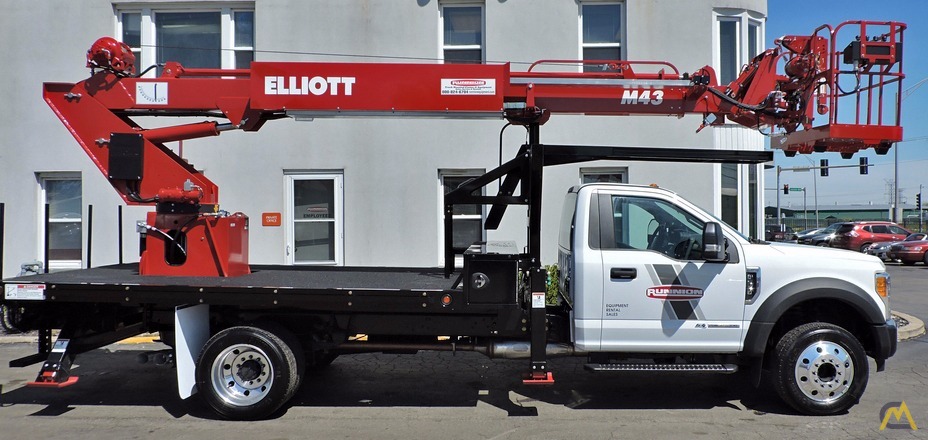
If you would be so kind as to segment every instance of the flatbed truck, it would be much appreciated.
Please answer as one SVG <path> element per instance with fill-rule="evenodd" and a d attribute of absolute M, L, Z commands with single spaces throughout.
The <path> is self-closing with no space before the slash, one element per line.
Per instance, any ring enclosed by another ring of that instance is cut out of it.
<path fill-rule="evenodd" d="M 728 119 L 748 126 L 781 127 L 779 147 L 789 152 L 837 151 L 847 155 L 867 147 L 884 153 L 902 134 L 899 122 L 811 125 L 812 103 L 840 97 L 830 86 L 841 73 L 840 59 L 853 62 L 852 75 L 875 77 L 866 93 L 901 86 L 901 36 L 903 23 L 854 22 L 867 42 L 867 29 L 880 28 L 884 38 L 836 51 L 831 27 L 825 36 L 783 37 L 781 47 L 757 56 L 734 83 L 720 87 L 710 66 L 682 75 L 671 65 L 655 74 L 636 73 L 633 62 L 615 61 L 605 73 L 508 72 L 508 66 L 413 65 L 322 63 L 254 63 L 250 71 L 191 69 L 170 62 L 156 80 L 133 75 L 132 51 L 114 39 L 100 39 L 87 54 L 92 78 L 77 84 L 46 83 L 45 99 L 127 203 L 157 206 L 139 226 L 143 247 L 141 262 L 6 279 L 3 301 L 18 328 L 40 332 L 36 355 L 10 361 L 10 366 L 43 365 L 33 385 L 56 388 L 76 383 L 69 369 L 76 355 L 144 332 L 160 332 L 176 365 L 180 397 L 198 394 L 219 414 L 230 419 L 263 419 L 287 403 L 312 370 L 326 366 L 339 355 L 362 352 L 477 351 L 490 357 L 528 360 L 525 384 L 542 386 L 555 380 L 545 361 L 550 356 L 583 356 L 591 371 L 711 372 L 728 374 L 749 366 L 756 383 L 767 377 L 785 402 L 804 414 L 836 414 L 855 404 L 867 386 L 870 356 L 881 371 L 896 349 L 896 328 L 889 311 L 889 276 L 879 259 L 852 252 L 759 241 L 747 237 L 671 191 L 653 185 L 585 184 L 567 190 L 557 243 L 540 243 L 541 186 L 545 167 L 603 159 L 691 162 L 759 163 L 771 160 L 772 152 L 550 145 L 541 143 L 540 127 L 553 112 L 625 115 L 703 113 L 709 126 Z M 217 187 L 162 144 L 169 141 L 215 135 L 230 129 L 257 130 L 264 122 L 284 117 L 437 116 L 450 117 L 502 117 L 527 129 L 529 139 L 513 159 L 445 196 L 446 268 L 287 267 L 250 265 L 247 258 L 248 216 L 218 210 Z M 477 243 L 456 271 L 451 247 L 453 206 L 461 203 L 492 205 L 484 227 L 494 230 L 508 205 L 528 206 L 527 248 L 506 252 L 492 243 Z M 129 117 L 218 115 L 230 120 L 148 129 L 139 128 Z M 546 304 L 547 275 L 540 258 L 542 246 L 558 246 L 558 302 Z M 424 94 L 417 100 L 397 100 L 397 90 Z M 485 185 L 501 181 L 496 195 L 482 196 Z M 786 58 L 787 75 L 775 74 L 777 60 Z M 370 74 L 378 78 L 376 91 L 365 87 Z M 151 102 L 151 91 L 158 89 L 163 102 Z"/>

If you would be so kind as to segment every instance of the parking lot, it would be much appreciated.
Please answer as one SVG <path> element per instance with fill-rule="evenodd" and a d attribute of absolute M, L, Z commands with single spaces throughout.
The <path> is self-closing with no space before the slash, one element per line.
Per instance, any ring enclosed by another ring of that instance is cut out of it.
<path fill-rule="evenodd" d="M 886 372 L 876 373 L 872 362 L 870 384 L 861 402 L 845 414 L 832 417 L 800 417 L 765 390 L 754 390 L 747 375 L 658 375 L 638 373 L 591 374 L 583 369 L 584 359 L 553 359 L 556 385 L 545 387 L 526 387 L 518 381 L 527 361 L 492 360 L 472 353 L 421 353 L 417 355 L 372 354 L 340 357 L 327 369 L 308 379 L 290 406 L 271 420 L 245 423 L 216 420 L 210 411 L 196 400 L 184 402 L 177 397 L 173 369 L 135 362 L 140 351 L 164 348 L 158 344 L 116 345 L 79 356 L 73 373 L 81 378 L 75 386 L 60 390 L 25 388 L 21 385 L 34 378 L 37 368 L 7 369 L 7 361 L 30 353 L 33 346 L 21 343 L 0 344 L 0 428 L 3 438 L 39 438 L 65 435 L 76 438 L 115 439 L 156 437 L 177 439 L 194 438 L 445 438 L 708 438 L 927 438 L 928 424 L 928 336 L 902 341 L 896 356 L 889 360 Z M 893 308 L 923 318 L 928 317 L 927 267 L 888 265 L 893 277 Z M 880 431 L 882 409 L 904 401 L 919 429 L 913 432 L 906 422 Z"/>

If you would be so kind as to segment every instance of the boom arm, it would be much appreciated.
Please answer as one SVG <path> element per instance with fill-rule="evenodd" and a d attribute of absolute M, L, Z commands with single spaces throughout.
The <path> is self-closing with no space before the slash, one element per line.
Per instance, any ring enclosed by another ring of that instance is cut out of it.
<path fill-rule="evenodd" d="M 158 232 L 167 264 L 146 267 L 144 253 L 142 271 L 164 274 L 205 274 L 199 269 L 179 273 L 171 267 L 185 267 L 187 248 L 180 236 L 199 226 L 215 261 L 242 258 L 241 237 L 233 239 L 228 251 L 217 252 L 215 223 L 218 219 L 218 187 L 170 149 L 164 143 L 215 135 L 226 129 L 258 130 L 266 121 L 285 117 L 304 118 L 359 116 L 403 116 L 461 118 L 504 118 L 512 123 L 537 126 L 545 123 L 552 114 L 569 113 L 596 115 L 704 115 L 702 127 L 721 124 L 726 120 L 777 135 L 772 146 L 788 152 L 837 151 L 847 156 L 871 146 L 882 154 L 903 137 L 899 121 L 903 23 L 858 21 L 818 28 L 811 36 L 791 36 L 777 40 L 778 46 L 756 56 L 732 83 L 720 86 L 713 68 L 707 65 L 688 75 L 666 62 L 605 61 L 600 62 L 552 60 L 538 62 L 525 72 L 512 72 L 508 64 L 495 65 L 253 62 L 250 70 L 187 69 L 176 63 L 167 63 L 158 79 L 134 76 L 134 57 L 128 47 L 108 37 L 96 41 L 87 55 L 92 77 L 76 84 L 45 83 L 45 100 L 128 204 L 157 204 L 158 215 L 149 218 L 148 231 Z M 133 120 L 141 116 L 201 116 L 224 119 L 226 123 L 209 122 L 145 129 Z M 857 29 L 856 39 L 843 50 L 836 49 L 839 29 Z M 247 272 L 247 245 L 238 271 L 219 264 L 208 272 L 223 275 Z M 580 72 L 579 63 L 604 66 L 603 72 Z M 839 107 L 839 101 L 854 100 L 857 113 Z M 825 125 L 813 126 L 815 113 L 828 117 Z M 854 79 L 852 91 L 843 90 L 842 77 Z M 886 104 L 891 86 L 897 91 L 895 101 Z M 566 63 L 573 71 L 550 71 Z M 838 121 L 851 112 L 851 123 Z M 896 114 L 884 118 L 884 108 Z M 785 73 L 776 73 L 781 63 Z"/>

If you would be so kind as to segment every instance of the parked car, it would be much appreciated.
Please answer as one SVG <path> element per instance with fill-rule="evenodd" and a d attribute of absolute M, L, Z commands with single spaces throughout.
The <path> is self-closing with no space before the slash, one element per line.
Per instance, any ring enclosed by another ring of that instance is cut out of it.
<path fill-rule="evenodd" d="M 928 234 L 922 233 L 912 233 L 900 242 L 882 242 L 873 244 L 865 250 L 865 253 L 876 256 L 885 261 L 890 261 L 896 259 L 888 257 L 888 253 L 891 247 L 896 244 L 914 241 L 921 241 L 928 238 Z"/>
<path fill-rule="evenodd" d="M 799 241 L 800 241 L 804 238 L 810 236 L 819 232 L 825 228 L 810 228 L 797 232 L 796 234 L 798 242 Z"/>
<path fill-rule="evenodd" d="M 917 262 L 921 261 L 928 265 L 928 241 L 924 240 L 906 241 L 893 244 L 887 253 L 888 258 L 899 260 L 904 265 L 913 265 Z"/>
<path fill-rule="evenodd" d="M 811 235 L 802 236 L 798 237 L 798 242 L 802 244 L 807 244 L 817 246 L 829 246 L 830 242 L 833 237 L 836 230 L 842 223 L 834 223 Z"/>
<path fill-rule="evenodd" d="M 773 224 L 771 225 L 766 225 L 765 232 L 765 241 L 787 242 L 791 241 L 795 242 L 797 239 L 795 232 L 791 227 L 784 225 L 782 231 L 779 225 Z"/>
<path fill-rule="evenodd" d="M 879 242 L 896 241 L 900 241 L 906 238 L 911 232 L 892 222 L 880 221 L 859 221 L 843 223 L 839 225 L 830 243 L 831 247 L 853 250 L 864 252 L 871 244 Z"/>

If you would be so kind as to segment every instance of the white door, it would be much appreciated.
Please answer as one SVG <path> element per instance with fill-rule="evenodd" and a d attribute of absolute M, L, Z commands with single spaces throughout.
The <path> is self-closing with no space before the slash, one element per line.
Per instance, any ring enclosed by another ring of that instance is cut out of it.
<path fill-rule="evenodd" d="M 737 243 L 730 239 L 728 250 L 731 257 L 729 262 L 707 262 L 701 257 L 702 232 L 705 221 L 669 201 L 647 197 L 633 197 L 618 195 L 600 195 L 600 209 L 608 214 L 601 216 L 602 254 L 604 283 L 602 350 L 622 351 L 693 352 L 736 352 L 739 348 L 745 296 L 745 267 L 738 257 Z"/>
<path fill-rule="evenodd" d="M 288 264 L 312 264 L 343 265 L 343 201 L 342 174 L 288 174 L 286 178 L 287 197 L 286 224 L 287 241 L 286 260 Z"/>

